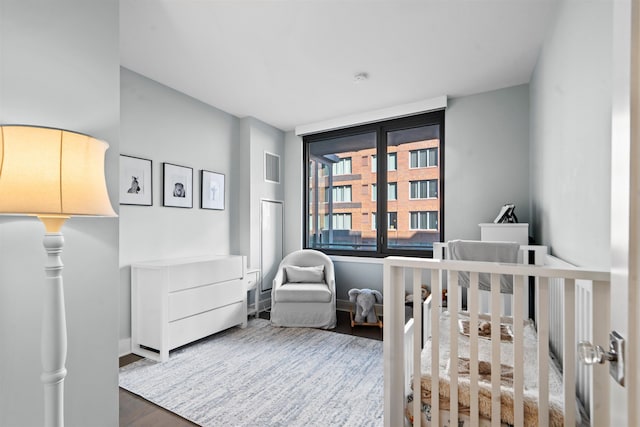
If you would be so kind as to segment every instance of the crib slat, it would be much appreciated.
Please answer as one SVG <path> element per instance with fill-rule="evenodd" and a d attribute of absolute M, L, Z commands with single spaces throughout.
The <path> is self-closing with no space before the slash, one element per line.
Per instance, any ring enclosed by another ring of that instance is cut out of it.
<path fill-rule="evenodd" d="M 458 367 L 458 311 L 455 305 L 450 307 L 449 303 L 447 307 L 450 315 L 450 367 Z M 454 426 L 458 426 L 458 368 L 450 369 L 450 409 L 451 407 L 450 425 Z M 448 284 L 454 284 L 448 287 L 448 297 L 450 301 L 457 301 L 457 295 L 459 292 L 457 284 L 458 282 L 458 271 L 449 271 L 448 280 Z"/>
<path fill-rule="evenodd" d="M 575 425 L 576 404 L 575 371 L 575 280 L 571 279 L 564 279 L 564 313 L 563 320 L 564 329 L 563 334 L 564 338 L 563 343 L 563 377 L 564 399 L 564 418 L 565 424 L 570 426 Z"/>
<path fill-rule="evenodd" d="M 404 396 L 409 396 L 414 379 L 413 375 L 415 371 L 413 370 L 414 368 L 412 361 L 413 355 L 413 341 L 414 321 L 413 317 L 406 322 L 404 330 L 404 355 L 405 383 Z"/>
<path fill-rule="evenodd" d="M 412 410 L 414 415 L 414 419 L 421 419 L 420 413 L 421 403 L 421 362 L 420 358 L 421 352 L 422 328 L 417 325 L 423 325 L 422 318 L 423 317 L 421 299 L 421 280 L 422 270 L 414 267 L 413 272 L 413 314 L 414 324 L 412 340 L 413 343 L 412 348 L 413 351 L 411 356 L 412 362 L 412 372 L 415 374 L 413 378 L 413 393 L 414 399 L 412 403 L 413 407 Z"/>
<path fill-rule="evenodd" d="M 431 379 L 432 383 L 431 392 L 431 424 L 435 426 L 440 426 L 439 415 L 439 331 L 440 327 L 439 322 L 439 316 L 441 305 L 441 287 L 439 270 L 431 270 L 431 281 L 432 293 L 435 297 L 432 301 L 432 308 L 431 312 L 432 320 L 432 332 Z"/>
<path fill-rule="evenodd" d="M 385 387 L 384 408 L 384 426 L 397 426 L 402 425 L 404 417 L 403 410 L 405 404 L 403 391 L 404 383 L 402 376 L 404 370 L 402 364 L 404 360 L 403 349 L 403 340 L 404 310 L 404 286 L 397 286 L 404 283 L 404 268 L 386 265 L 384 271 L 384 300 L 385 326 L 383 330 L 383 345 L 385 361 L 384 368 Z"/>
<path fill-rule="evenodd" d="M 472 325 L 478 325 L 478 284 L 479 276 L 477 272 L 471 272 L 470 275 L 467 304 L 470 317 L 469 337 L 470 341 L 470 352 L 469 356 L 470 364 L 470 420 L 472 426 L 479 426 L 479 421 L 478 385 L 479 378 L 478 373 L 478 328 Z"/>
<path fill-rule="evenodd" d="M 491 423 L 492 427 L 499 427 L 501 418 L 500 411 L 501 396 L 500 392 L 501 362 L 500 342 L 501 344 L 500 329 L 501 302 L 500 285 L 500 274 L 491 274 L 490 278 L 491 286 L 491 344 L 492 348 L 491 353 L 491 378 L 492 390 L 491 394 L 492 410 Z"/>
<path fill-rule="evenodd" d="M 522 276 L 514 276 L 514 305 L 513 309 L 514 313 L 513 328 L 514 340 L 513 338 L 514 352 L 514 358 L 513 362 L 514 370 L 514 419 L 516 427 L 522 427 L 524 424 L 524 400 L 523 396 L 524 384 L 524 363 L 516 363 L 516 361 L 524 361 L 524 325 L 523 327 L 524 300 L 523 295 L 528 293 L 524 289 L 525 278 Z"/>
<path fill-rule="evenodd" d="M 549 406 L 548 402 L 549 398 L 549 368 L 548 364 L 549 356 L 549 308 L 548 277 L 538 277 L 538 293 L 539 297 L 538 306 L 539 307 L 537 321 L 538 331 L 538 391 L 539 395 L 538 410 L 538 425 L 541 427 L 548 427 L 549 423 Z"/>

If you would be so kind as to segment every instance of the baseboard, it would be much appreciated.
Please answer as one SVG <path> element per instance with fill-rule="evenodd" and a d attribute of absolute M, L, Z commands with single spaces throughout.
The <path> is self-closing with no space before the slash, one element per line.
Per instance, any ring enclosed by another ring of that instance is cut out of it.
<path fill-rule="evenodd" d="M 121 357 L 127 355 L 131 353 L 131 338 L 125 338 L 119 340 L 119 357 Z"/>
<path fill-rule="evenodd" d="M 339 311 L 350 312 L 353 306 L 353 303 L 348 300 L 343 300 L 337 299 L 336 302 L 336 310 Z"/>
<path fill-rule="evenodd" d="M 346 300 L 336 299 L 336 311 L 349 312 L 353 309 L 353 304 L 350 300 Z M 268 300 L 263 300 L 259 301 L 260 311 L 268 311 L 271 306 L 271 299 L 266 299 Z M 376 312 L 381 316 L 383 316 L 383 304 L 375 304 Z"/>
<path fill-rule="evenodd" d="M 349 312 L 353 309 L 353 304 L 350 300 L 346 300 L 336 299 L 336 311 Z M 260 300 L 259 303 L 260 311 L 269 311 L 271 306 L 271 298 L 266 300 Z M 383 314 L 383 304 L 375 304 L 376 311 L 381 317 Z"/>

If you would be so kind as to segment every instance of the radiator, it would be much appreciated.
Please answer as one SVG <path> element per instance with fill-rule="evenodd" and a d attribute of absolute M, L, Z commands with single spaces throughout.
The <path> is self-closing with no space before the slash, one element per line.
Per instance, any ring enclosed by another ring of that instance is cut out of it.
<path fill-rule="evenodd" d="M 550 350 L 564 370 L 565 363 L 562 359 L 563 349 L 563 334 L 564 278 L 549 278 L 549 332 Z M 592 285 L 591 281 L 576 280 L 575 293 L 575 332 L 577 341 L 587 340 L 593 342 L 592 333 L 593 329 L 591 312 L 593 314 L 592 299 Z M 580 363 L 576 360 L 568 366 L 576 366 L 576 395 L 584 406 L 587 413 L 591 412 L 592 396 L 591 383 L 591 370 L 587 365 Z M 575 266 L 561 259 L 547 254 L 545 265 L 551 267 L 562 268 Z"/>

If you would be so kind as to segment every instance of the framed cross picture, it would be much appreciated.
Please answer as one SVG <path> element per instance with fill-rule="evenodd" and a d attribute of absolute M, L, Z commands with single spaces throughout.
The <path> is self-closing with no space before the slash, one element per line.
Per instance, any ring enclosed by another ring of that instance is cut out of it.
<path fill-rule="evenodd" d="M 120 176 L 119 203 L 122 205 L 129 205 L 152 206 L 152 161 L 147 159 L 124 155 L 120 155 Z"/>
<path fill-rule="evenodd" d="M 225 210 L 225 176 L 224 174 L 203 170 L 201 170 L 201 208 L 204 209 Z"/>
<path fill-rule="evenodd" d="M 163 206 L 172 207 L 193 208 L 193 169 L 188 167 L 176 165 L 168 163 L 163 163 Z"/>

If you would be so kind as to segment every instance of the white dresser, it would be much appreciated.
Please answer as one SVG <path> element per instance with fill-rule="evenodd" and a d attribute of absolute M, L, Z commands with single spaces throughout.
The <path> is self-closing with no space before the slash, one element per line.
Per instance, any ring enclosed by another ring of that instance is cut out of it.
<path fill-rule="evenodd" d="M 132 283 L 131 303 L 132 309 L 132 352 L 141 356 L 160 361 L 168 360 L 170 350 L 236 325 L 246 326 L 247 318 L 246 267 L 246 257 L 242 256 L 228 255 L 164 260 L 136 263 L 131 265 Z"/>

